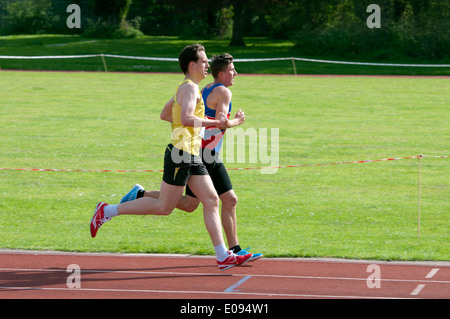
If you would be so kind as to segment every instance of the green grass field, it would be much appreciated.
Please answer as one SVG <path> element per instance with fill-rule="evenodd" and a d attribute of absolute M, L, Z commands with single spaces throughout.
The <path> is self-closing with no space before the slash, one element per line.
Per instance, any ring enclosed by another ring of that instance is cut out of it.
<path fill-rule="evenodd" d="M 422 162 L 422 186 L 421 237 L 417 235 L 418 159 L 411 159 L 383 162 L 279 169 L 276 174 L 264 175 L 258 170 L 229 171 L 238 197 L 238 229 L 241 245 L 269 257 L 282 256 L 362 258 L 390 260 L 449 260 L 450 162 L 449 158 L 425 158 Z M 241 107 L 247 114 L 243 129 L 279 128 L 279 165 L 314 164 L 423 155 L 449 155 L 449 79 L 421 78 L 239 76 L 232 88 L 234 112 Z M 159 119 L 159 112 L 182 79 L 182 75 L 100 73 L 16 72 L 0 71 L 0 168 L 115 169 L 161 169 L 164 149 L 170 138 L 170 126 Z M 95 239 L 90 238 L 88 225 L 98 200 L 116 204 L 135 182 L 149 189 L 159 189 L 162 173 L 39 172 L 0 170 L 0 248 L 43 249 L 74 251 L 214 254 L 213 248 L 203 223 L 201 206 L 194 214 L 176 210 L 169 217 L 139 216 L 121 216 L 104 225 Z M 268 166 L 263 163 L 228 163 L 228 167 Z"/>
<path fill-rule="evenodd" d="M 182 40 L 175 37 L 153 37 L 147 36 L 136 39 L 117 40 L 84 38 L 79 36 L 65 35 L 21 35 L 17 36 L 0 36 L 0 55 L 13 56 L 83 55 L 88 54 L 113 54 L 131 56 L 177 58 L 181 48 L 194 42 L 200 42 L 205 46 L 208 56 L 228 52 L 236 58 L 271 58 L 294 57 L 335 60 L 343 60 L 332 56 L 304 56 L 301 51 L 293 42 L 286 40 L 276 40 L 268 38 L 245 38 L 246 47 L 228 47 L 229 40 Z M 388 75 L 450 75 L 450 67 L 396 67 L 335 64 L 295 61 L 297 74 L 365 74 Z M 14 59 L 0 59 L 0 69 L 62 70 L 105 71 L 101 57 L 94 58 L 18 60 Z M 164 62 L 110 58 L 106 58 L 108 71 L 160 72 L 179 72 L 178 62 Z M 291 59 L 286 61 L 248 62 L 237 62 L 240 73 L 263 74 L 293 74 L 294 70 Z M 369 57 L 361 57 L 358 62 L 377 62 L 411 64 L 450 64 L 450 59 L 439 61 L 423 61 L 414 59 L 374 61 Z"/>

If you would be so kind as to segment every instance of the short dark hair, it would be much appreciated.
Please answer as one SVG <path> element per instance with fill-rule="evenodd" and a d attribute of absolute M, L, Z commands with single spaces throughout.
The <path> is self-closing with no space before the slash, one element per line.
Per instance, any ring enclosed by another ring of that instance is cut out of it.
<path fill-rule="evenodd" d="M 213 56 L 211 63 L 211 70 L 214 80 L 218 77 L 219 73 L 225 71 L 228 66 L 229 65 L 233 62 L 233 58 L 230 54 L 226 53 L 222 54 Z"/>
<path fill-rule="evenodd" d="M 193 61 L 196 62 L 198 61 L 198 52 L 202 51 L 206 51 L 203 45 L 197 43 L 185 47 L 180 53 L 178 58 L 181 70 L 185 75 L 188 71 L 189 63 Z"/>

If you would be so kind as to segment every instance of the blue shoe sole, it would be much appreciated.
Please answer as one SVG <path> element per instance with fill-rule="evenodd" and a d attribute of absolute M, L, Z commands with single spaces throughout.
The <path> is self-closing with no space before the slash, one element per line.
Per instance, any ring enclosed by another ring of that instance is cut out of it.
<path fill-rule="evenodd" d="M 120 203 L 122 203 L 134 200 L 136 199 L 138 191 L 140 190 L 144 190 L 144 189 L 141 185 L 137 184 L 121 199 Z"/>

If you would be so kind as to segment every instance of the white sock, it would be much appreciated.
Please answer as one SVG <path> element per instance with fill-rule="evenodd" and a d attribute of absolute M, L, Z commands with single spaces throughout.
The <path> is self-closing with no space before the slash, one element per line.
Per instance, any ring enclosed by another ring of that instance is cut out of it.
<path fill-rule="evenodd" d="M 224 243 L 223 243 L 214 247 L 216 254 L 217 260 L 220 262 L 224 261 L 229 255 L 229 252 L 226 247 Z"/>
<path fill-rule="evenodd" d="M 106 219 L 107 218 L 111 218 L 117 216 L 118 216 L 118 205 L 108 205 L 104 207 L 104 211 Z"/>

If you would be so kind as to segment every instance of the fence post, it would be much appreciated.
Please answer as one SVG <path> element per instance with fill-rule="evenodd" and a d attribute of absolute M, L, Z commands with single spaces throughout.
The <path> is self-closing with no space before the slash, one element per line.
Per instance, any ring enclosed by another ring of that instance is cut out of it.
<path fill-rule="evenodd" d="M 291 57 L 294 71 L 294 74 L 297 75 L 296 67 L 295 62 L 295 58 L 293 57 Z"/>
<path fill-rule="evenodd" d="M 102 59 L 105 72 L 108 72 L 106 63 L 103 52 L 101 55 L 101 57 Z"/>
<path fill-rule="evenodd" d="M 420 154 L 416 157 L 418 158 L 419 166 L 418 185 L 418 237 L 420 237 L 421 216 L 421 160 L 423 157 L 424 156 Z"/>

